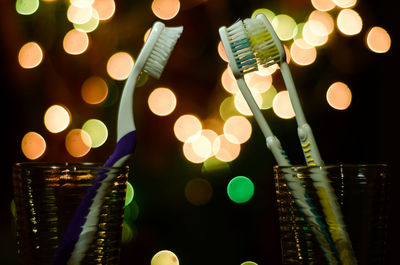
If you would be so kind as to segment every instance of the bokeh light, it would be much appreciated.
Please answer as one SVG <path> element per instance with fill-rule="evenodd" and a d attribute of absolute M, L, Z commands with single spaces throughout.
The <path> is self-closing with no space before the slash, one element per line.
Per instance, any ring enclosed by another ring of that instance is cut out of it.
<path fill-rule="evenodd" d="M 39 134 L 31 131 L 25 134 L 21 142 L 21 148 L 23 153 L 28 159 L 33 160 L 37 159 L 43 155 L 46 149 L 46 142 L 44 138 Z"/>
<path fill-rule="evenodd" d="M 84 8 L 92 6 L 95 0 L 70 0 L 71 5 L 73 5 L 80 8 Z"/>
<path fill-rule="evenodd" d="M 223 87 L 226 91 L 230 93 L 235 94 L 239 92 L 239 88 L 237 84 L 237 82 L 233 75 L 231 68 L 230 69 L 229 64 L 226 69 L 224 71 L 221 76 L 221 83 Z"/>
<path fill-rule="evenodd" d="M 285 119 L 289 119 L 295 117 L 295 113 L 291 104 L 288 91 L 287 90 L 278 92 L 273 101 L 273 110 L 276 115 L 281 118 Z"/>
<path fill-rule="evenodd" d="M 376 53 L 385 53 L 390 49 L 391 43 L 391 38 L 387 31 L 381 27 L 375 26 L 370 29 L 367 34 L 366 41 L 367 47 L 372 51 Z"/>
<path fill-rule="evenodd" d="M 161 88 L 157 88 L 152 91 L 148 98 L 148 105 L 151 111 L 155 114 L 159 116 L 166 116 L 172 113 L 174 110 L 176 106 L 177 102 L 175 94 L 169 89 L 167 88 L 159 87 Z"/>
<path fill-rule="evenodd" d="M 184 142 L 183 147 L 183 153 L 185 158 L 189 161 L 196 164 L 202 163 L 207 160 L 207 157 L 199 155 L 195 152 L 192 142 Z"/>
<path fill-rule="evenodd" d="M 295 40 L 292 44 L 290 48 L 291 57 L 293 61 L 297 64 L 301 66 L 304 66 L 312 64 L 316 59 L 317 54 L 316 49 L 315 47 L 309 44 L 303 39 L 300 38 Z"/>
<path fill-rule="evenodd" d="M 165 20 L 169 20 L 175 17 L 178 13 L 180 9 L 180 1 L 178 0 L 153 0 L 151 7 L 152 10 L 155 15 L 159 18 Z"/>
<path fill-rule="evenodd" d="M 303 38 L 306 42 L 312 46 L 320 46 L 328 42 L 328 31 L 323 24 L 319 21 L 313 20 L 309 20 L 304 24 L 302 34 Z"/>
<path fill-rule="evenodd" d="M 168 250 L 163 250 L 158 252 L 152 257 L 151 261 L 151 265 L 179 265 L 179 261 L 177 257 L 172 251 Z"/>
<path fill-rule="evenodd" d="M 69 154 L 74 157 L 82 157 L 84 156 L 90 151 L 92 143 L 91 144 L 91 139 L 88 133 L 83 130 L 79 129 L 72 129 L 67 135 L 65 139 L 65 146 Z"/>
<path fill-rule="evenodd" d="M 347 8 L 354 7 L 356 5 L 357 1 L 358 0 L 332 0 L 338 7 L 343 8 Z"/>
<path fill-rule="evenodd" d="M 323 26 L 322 28 L 321 25 L 317 24 L 310 24 L 310 27 L 314 34 L 323 36 L 324 35 L 328 35 L 332 33 L 334 29 L 334 24 L 335 26 L 334 20 L 331 15 L 327 12 L 320 11 L 316 10 L 314 10 L 309 16 L 308 21 L 316 21 L 320 22 Z"/>
<path fill-rule="evenodd" d="M 96 76 L 92 76 L 85 80 L 81 87 L 81 94 L 82 98 L 86 103 L 91 104 L 98 104 L 104 101 L 107 97 L 109 91 L 107 83 L 100 77 Z"/>
<path fill-rule="evenodd" d="M 218 44 L 217 48 L 219 56 L 222 57 L 220 58 L 226 62 L 228 62 L 228 60 L 225 50 L 221 41 L 219 41 Z"/>
<path fill-rule="evenodd" d="M 250 137 L 252 132 L 252 127 L 250 122 L 245 117 L 241 116 L 233 116 L 226 120 L 226 121 L 223 128 L 224 134 L 229 141 L 236 144 L 242 144 L 246 142 Z"/>
<path fill-rule="evenodd" d="M 242 94 L 243 93 L 238 93 L 234 95 L 234 104 L 237 110 L 242 114 L 248 116 L 252 116 L 253 114 L 250 108 Z M 259 93 L 252 91 L 252 95 L 258 106 L 261 107 L 262 103 L 262 97 Z"/>
<path fill-rule="evenodd" d="M 49 107 L 45 113 L 44 118 L 44 122 L 45 126 L 50 132 L 54 133 L 58 133 L 66 129 L 70 123 L 71 118 L 69 110 L 65 107 L 60 105 L 54 105 L 50 107 Z"/>
<path fill-rule="evenodd" d="M 185 196 L 188 202 L 196 206 L 199 206 L 204 205 L 208 203 L 212 197 L 213 191 L 213 189 L 211 185 L 206 179 L 200 178 L 195 178 L 190 180 L 189 180 L 184 189 Z"/>
<path fill-rule="evenodd" d="M 97 28 L 99 24 L 99 15 L 97 11 L 97 10 L 92 8 L 92 14 L 90 18 L 87 22 L 83 23 L 73 23 L 74 28 L 80 31 L 82 31 L 88 33 L 92 32 L 97 29 Z"/>
<path fill-rule="evenodd" d="M 23 15 L 29 15 L 34 13 L 38 10 L 39 6 L 39 0 L 17 0 L 15 5 L 17 13 Z"/>
<path fill-rule="evenodd" d="M 91 6 L 86 7 L 82 8 L 78 7 L 74 5 L 70 5 L 67 11 L 67 17 L 68 19 L 71 23 L 82 24 L 86 23 L 92 18 L 93 14 L 93 10 Z"/>
<path fill-rule="evenodd" d="M 186 142 L 189 143 L 192 145 L 193 150 L 196 154 L 197 155 L 205 159 L 204 160 L 204 161 L 209 158 L 212 154 L 212 144 L 208 138 L 202 134 L 198 135 L 200 136 L 193 136 L 192 135 L 193 139 Z"/>
<path fill-rule="evenodd" d="M 248 178 L 244 176 L 238 176 L 236 177 L 235 177 L 228 183 L 227 190 L 228 197 L 234 202 L 239 204 L 248 202 L 253 196 L 254 194 L 254 190 L 255 190 L 253 182 Z"/>
<path fill-rule="evenodd" d="M 213 144 L 213 154 L 214 152 L 216 158 L 222 161 L 227 162 L 228 162 L 232 161 L 237 158 L 240 153 L 241 148 L 240 144 L 236 144 L 229 141 L 227 137 L 224 135 L 219 135 L 215 140 Z"/>
<path fill-rule="evenodd" d="M 192 136 L 199 135 L 201 134 L 202 126 L 201 122 L 200 121 L 196 116 L 188 114 L 179 117 L 176 121 L 174 125 L 174 132 L 177 139 L 183 142 L 185 142 L 189 140 L 189 138 L 194 139 Z"/>
<path fill-rule="evenodd" d="M 24 44 L 19 51 L 18 57 L 18 61 L 22 68 L 33 68 L 37 66 L 42 62 L 43 56 L 43 52 L 41 48 L 38 43 L 34 42 L 29 42 L 25 44 Z"/>
<path fill-rule="evenodd" d="M 103 21 L 108 20 L 114 15 L 116 7 L 115 2 L 114 0 L 95 0 L 95 1 L 92 6 L 98 13 L 99 17 L 99 19 Z"/>
<path fill-rule="evenodd" d="M 126 80 L 129 75 L 133 67 L 134 63 L 134 61 L 132 57 L 129 53 L 125 52 L 117 52 L 110 57 L 107 63 L 107 72 L 111 78 L 115 79 L 116 80 Z"/>
<path fill-rule="evenodd" d="M 226 97 L 221 103 L 219 108 L 219 112 L 220 116 L 223 120 L 227 120 L 230 117 L 236 115 L 240 115 L 241 113 L 236 109 L 234 101 L 234 96 L 228 96 L 230 97 Z"/>
<path fill-rule="evenodd" d="M 258 70 L 253 72 L 249 73 L 244 76 L 246 83 L 250 90 L 255 92 L 257 93 L 261 93 L 265 92 L 271 87 L 272 81 L 272 76 L 270 75 L 261 75 Z"/>
<path fill-rule="evenodd" d="M 84 32 L 76 30 L 77 29 L 71 29 L 65 36 L 63 40 L 63 47 L 64 49 L 68 54 L 75 55 L 81 54 L 87 50 L 89 43 L 89 39 L 88 35 Z"/>
<path fill-rule="evenodd" d="M 333 9 L 336 5 L 333 0 L 311 0 L 311 2 L 314 8 L 320 11 L 329 11 Z"/>
<path fill-rule="evenodd" d="M 125 202 L 125 206 L 129 205 L 132 201 L 134 197 L 134 190 L 132 185 L 128 180 L 127 182 L 126 191 Z"/>
<path fill-rule="evenodd" d="M 339 13 L 337 17 L 337 26 L 342 33 L 346 35 L 355 35 L 361 32 L 362 26 L 363 25 L 362 20 L 360 16 L 355 10 L 351 9 L 342 9 Z"/>
<path fill-rule="evenodd" d="M 247 261 L 240 264 L 241 265 L 259 265 L 256 263 L 251 261 Z"/>
<path fill-rule="evenodd" d="M 275 16 L 272 20 L 272 25 L 274 28 L 280 40 L 285 41 L 292 39 L 294 36 L 296 25 L 296 24 L 295 20 L 291 17 L 285 14 L 280 14 Z"/>
<path fill-rule="evenodd" d="M 276 89 L 272 84 L 269 89 L 266 91 L 262 93 L 261 92 L 262 102 L 261 109 L 266 110 L 264 109 L 268 109 L 272 107 L 273 100 L 277 93 L 277 91 Z"/>
<path fill-rule="evenodd" d="M 106 141 L 108 137 L 108 130 L 105 124 L 101 121 L 97 119 L 89 119 L 83 124 L 82 129 L 83 130 L 87 133 L 88 133 L 91 139 L 91 148 L 97 148 L 103 145 Z"/>
<path fill-rule="evenodd" d="M 128 223 L 124 222 L 123 222 L 122 226 L 121 239 L 121 243 L 123 244 L 127 244 L 131 242 L 133 240 L 134 236 L 134 232 L 132 228 Z"/>
<path fill-rule="evenodd" d="M 350 89 L 345 83 L 341 82 L 334 82 L 328 89 L 326 94 L 326 98 L 330 106 L 338 110 L 344 110 L 348 108 L 351 102 L 352 98 L 352 94 Z"/>
<path fill-rule="evenodd" d="M 261 9 L 257 9 L 252 13 L 251 18 L 255 18 L 258 14 L 264 14 L 269 21 L 271 22 L 275 16 L 276 16 L 274 12 L 268 9 L 264 8 L 259 8 Z"/>

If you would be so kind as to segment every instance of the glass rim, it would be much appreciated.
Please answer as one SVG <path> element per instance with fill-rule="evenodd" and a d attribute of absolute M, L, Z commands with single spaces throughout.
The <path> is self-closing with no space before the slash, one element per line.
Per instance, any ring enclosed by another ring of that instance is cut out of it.
<path fill-rule="evenodd" d="M 106 167 L 102 164 L 97 162 L 53 162 L 33 161 L 29 161 L 25 162 L 17 162 L 13 164 L 13 167 L 20 168 L 25 168 L 27 167 L 41 169 L 75 169 L 73 170 L 80 169 L 101 169 L 118 170 L 126 168 L 130 167 L 129 166 L 124 164 L 125 165 L 117 166 Z"/>
<path fill-rule="evenodd" d="M 277 169 L 296 169 L 301 170 L 313 168 L 322 168 L 326 169 L 339 168 L 371 168 L 375 167 L 375 168 L 379 167 L 383 168 L 387 168 L 389 165 L 385 163 L 361 163 L 359 164 L 355 163 L 347 164 L 342 163 L 338 164 L 329 164 L 321 166 L 317 166 L 297 165 L 292 165 L 284 166 L 276 165 L 272 168 Z"/>

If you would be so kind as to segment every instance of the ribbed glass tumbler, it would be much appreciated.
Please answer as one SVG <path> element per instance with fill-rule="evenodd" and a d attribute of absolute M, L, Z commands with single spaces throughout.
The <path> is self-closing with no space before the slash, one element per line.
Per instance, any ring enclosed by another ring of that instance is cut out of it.
<path fill-rule="evenodd" d="M 126 187 L 128 172 L 128 167 L 121 167 L 105 168 L 99 165 L 78 163 L 73 164 L 67 163 L 54 164 L 50 163 L 29 162 L 15 164 L 13 168 L 13 175 L 14 197 L 16 209 L 17 243 L 20 264 L 39 265 L 53 264 L 59 245 L 76 211 L 87 191 L 93 184 L 96 178 L 106 175 L 110 183 L 106 185 L 105 194 L 101 199 L 98 215 L 97 230 L 94 237 L 91 241 L 84 257 L 80 264 L 96 264 L 100 265 L 119 264 L 120 246 Z"/>
<path fill-rule="evenodd" d="M 274 170 L 277 204 L 280 224 L 281 244 L 283 264 L 316 264 L 381 265 L 385 264 L 385 247 L 387 243 L 387 226 L 389 177 L 387 165 L 375 164 L 365 165 L 335 165 L 319 167 L 295 166 L 282 167 L 276 166 Z"/>

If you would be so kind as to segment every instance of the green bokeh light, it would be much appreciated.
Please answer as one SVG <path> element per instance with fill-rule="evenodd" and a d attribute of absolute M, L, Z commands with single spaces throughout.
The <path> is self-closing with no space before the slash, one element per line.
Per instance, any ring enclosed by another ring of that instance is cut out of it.
<path fill-rule="evenodd" d="M 250 261 L 245 261 L 247 262 L 244 262 L 240 265 L 259 265 L 257 263 Z"/>
<path fill-rule="evenodd" d="M 127 182 L 127 186 L 125 202 L 125 206 L 129 205 L 132 201 L 134 196 L 134 190 L 132 185 L 130 184 L 132 183 Z"/>
<path fill-rule="evenodd" d="M 39 0 L 17 0 L 15 5 L 17 13 L 21 14 L 22 15 L 29 15 L 34 13 L 38 10 L 39 6 Z"/>
<path fill-rule="evenodd" d="M 82 130 L 86 131 L 89 134 L 92 141 L 92 148 L 96 148 L 99 147 L 104 144 L 108 137 L 108 130 L 105 124 L 101 121 L 97 119 L 88 119 L 90 120 L 86 121 L 82 127 Z"/>
<path fill-rule="evenodd" d="M 252 197 L 254 193 L 254 185 L 250 179 L 244 176 L 237 176 L 230 181 L 227 187 L 227 190 L 228 196 L 233 202 L 238 203 L 244 203 L 250 200 Z"/>

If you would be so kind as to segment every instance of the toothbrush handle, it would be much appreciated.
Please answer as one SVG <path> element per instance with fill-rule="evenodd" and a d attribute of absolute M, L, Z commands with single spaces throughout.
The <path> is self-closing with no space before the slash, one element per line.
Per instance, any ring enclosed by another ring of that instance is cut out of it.
<path fill-rule="evenodd" d="M 266 139 L 267 145 L 279 165 L 286 166 L 291 165 L 281 145 L 279 140 L 273 133 L 263 115 L 243 78 L 237 78 L 237 83 L 241 92 L 247 103 L 254 116 L 254 117 Z"/>
<path fill-rule="evenodd" d="M 321 158 L 319 150 L 311 128 L 309 124 L 306 123 L 298 127 L 298 137 L 299 137 L 303 152 L 306 162 L 308 166 L 321 166 L 325 165 Z"/>

